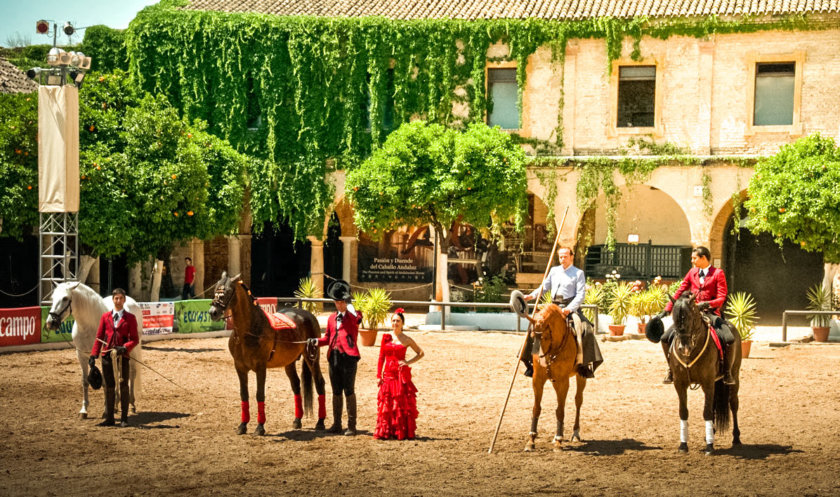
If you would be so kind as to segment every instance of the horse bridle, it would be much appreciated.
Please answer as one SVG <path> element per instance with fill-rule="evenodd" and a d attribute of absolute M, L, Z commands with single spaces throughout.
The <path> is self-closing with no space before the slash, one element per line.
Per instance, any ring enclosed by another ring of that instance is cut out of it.
<path fill-rule="evenodd" d="M 568 327 L 568 321 L 567 323 L 567 329 L 560 343 L 556 348 L 554 353 L 550 354 L 547 351 L 544 355 L 542 352 L 538 355 L 541 359 L 545 358 L 546 362 L 546 375 L 550 381 L 554 382 L 555 380 L 551 375 L 551 366 L 558 354 L 560 350 L 562 350 L 564 344 L 566 340 L 570 334 L 570 330 Z M 534 329 L 534 333 L 539 335 L 543 335 L 543 332 L 538 332 Z"/>
<path fill-rule="evenodd" d="M 49 317 L 51 317 L 60 323 L 62 319 L 61 317 L 68 308 L 72 314 L 72 298 L 68 295 L 67 299 L 67 304 L 60 312 L 56 312 L 50 311 L 48 314 Z"/>
<path fill-rule="evenodd" d="M 231 295 L 223 303 L 223 299 L 225 296 L 225 289 L 227 285 L 223 285 L 217 288 L 214 293 L 214 298 L 211 304 L 215 307 L 217 307 L 223 311 L 225 311 L 232 300 L 235 294 L 235 290 L 231 292 Z"/>

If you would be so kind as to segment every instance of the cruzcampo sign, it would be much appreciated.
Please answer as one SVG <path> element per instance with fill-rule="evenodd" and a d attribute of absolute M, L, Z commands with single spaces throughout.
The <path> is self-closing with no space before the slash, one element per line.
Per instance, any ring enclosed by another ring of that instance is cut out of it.
<path fill-rule="evenodd" d="M 210 320 L 209 310 L 212 300 L 208 299 L 195 300 L 179 301 L 175 302 L 175 323 L 179 333 L 191 333 L 222 330 L 225 330 L 225 320 L 215 321 Z"/>
<path fill-rule="evenodd" d="M 51 307 L 45 307 L 41 307 L 41 343 L 64 342 L 70 342 L 72 345 L 72 329 L 75 321 L 72 315 L 68 315 L 60 325 L 57 330 L 49 330 L 46 326 L 46 321 Z"/>

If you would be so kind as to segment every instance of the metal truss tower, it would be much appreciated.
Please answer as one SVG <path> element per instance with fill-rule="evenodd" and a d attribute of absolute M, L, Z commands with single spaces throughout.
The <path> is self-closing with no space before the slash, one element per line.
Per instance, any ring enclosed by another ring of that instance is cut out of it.
<path fill-rule="evenodd" d="M 78 261 L 78 212 L 63 212 L 49 213 L 41 212 L 39 227 L 39 272 L 40 276 L 39 295 L 40 302 L 47 305 L 51 303 L 52 292 L 59 283 L 77 280 L 79 266 Z"/>

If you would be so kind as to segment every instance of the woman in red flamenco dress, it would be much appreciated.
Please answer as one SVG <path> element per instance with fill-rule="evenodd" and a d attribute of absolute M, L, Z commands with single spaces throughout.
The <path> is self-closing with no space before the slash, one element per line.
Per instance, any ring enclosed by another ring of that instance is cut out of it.
<path fill-rule="evenodd" d="M 402 307 L 394 311 L 391 321 L 392 331 L 382 337 L 377 373 L 379 384 L 377 418 L 376 428 L 373 435 L 375 439 L 414 439 L 418 412 L 416 406 L 416 388 L 412 382 L 410 365 L 423 357 L 424 353 L 412 339 L 403 333 L 405 320 Z M 410 360 L 406 360 L 406 352 L 410 348 L 416 353 Z"/>

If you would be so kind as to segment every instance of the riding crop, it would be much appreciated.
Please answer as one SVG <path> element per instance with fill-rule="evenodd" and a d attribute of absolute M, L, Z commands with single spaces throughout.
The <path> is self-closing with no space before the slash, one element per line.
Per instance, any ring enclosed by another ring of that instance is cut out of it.
<path fill-rule="evenodd" d="M 491 443 L 487 453 L 492 453 L 501 425 L 508 401 L 515 381 L 519 366 L 520 361 L 519 359 L 522 355 L 530 333 L 530 326 L 525 335 L 525 338 L 519 350 L 509 387 Z M 569 207 L 567 206 L 564 212 L 549 258 L 540 286 L 532 316 L 536 314 L 537 309 L 542 296 L 543 281 L 547 278 L 549 272 L 552 266 L 553 258 L 558 246 L 562 230 L 565 222 Z"/>

